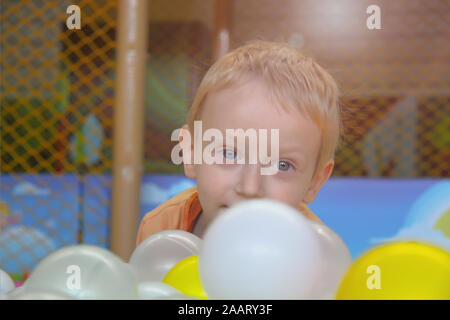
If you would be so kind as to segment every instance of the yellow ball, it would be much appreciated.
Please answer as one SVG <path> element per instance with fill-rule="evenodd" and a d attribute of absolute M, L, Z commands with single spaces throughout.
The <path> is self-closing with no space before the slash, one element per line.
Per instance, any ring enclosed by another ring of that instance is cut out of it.
<path fill-rule="evenodd" d="M 194 255 L 184 259 L 178 263 L 167 273 L 162 282 L 167 284 L 175 288 L 184 294 L 190 296 L 196 297 L 202 299 L 208 299 L 208 298 L 202 286 L 198 270 L 198 255 Z"/>
<path fill-rule="evenodd" d="M 385 245 L 375 248 L 360 257 L 350 268 L 340 284 L 335 299 L 365 299 L 369 300 L 384 299 L 388 300 L 395 299 L 450 299 L 450 253 L 444 249 L 417 242 L 399 242 Z"/>

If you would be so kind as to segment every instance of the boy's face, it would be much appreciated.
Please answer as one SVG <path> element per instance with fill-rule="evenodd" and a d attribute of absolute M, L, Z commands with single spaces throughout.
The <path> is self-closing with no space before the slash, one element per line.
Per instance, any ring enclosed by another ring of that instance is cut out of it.
<path fill-rule="evenodd" d="M 267 94 L 267 89 L 263 83 L 257 80 L 252 80 L 240 86 L 234 86 L 209 94 L 204 103 L 201 118 L 203 132 L 211 128 L 219 129 L 223 134 L 225 147 L 226 129 L 243 129 L 244 133 L 248 129 L 267 129 L 267 149 L 265 154 L 270 154 L 271 146 L 270 129 L 279 129 L 279 163 L 271 164 L 278 167 L 278 172 L 273 175 L 262 175 L 259 156 L 256 164 L 249 164 L 248 136 L 246 137 L 245 164 L 225 164 L 225 157 L 233 158 L 237 145 L 235 138 L 234 149 L 227 150 L 222 164 L 184 164 L 186 176 L 196 179 L 198 190 L 199 199 L 203 209 L 202 219 L 205 228 L 217 214 L 220 209 L 233 205 L 241 201 L 257 198 L 268 198 L 277 200 L 296 208 L 303 202 L 309 203 L 313 201 L 316 194 L 324 182 L 329 178 L 334 164 L 332 160 L 321 170 L 314 181 L 312 180 L 319 152 L 321 138 L 319 129 L 312 121 L 305 118 L 296 110 L 285 111 L 273 105 Z M 207 145 L 212 142 L 203 142 L 203 151 Z"/>

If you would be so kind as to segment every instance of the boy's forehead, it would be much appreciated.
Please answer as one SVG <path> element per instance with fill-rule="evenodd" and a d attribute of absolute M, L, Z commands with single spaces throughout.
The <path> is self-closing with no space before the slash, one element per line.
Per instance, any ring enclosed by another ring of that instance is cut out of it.
<path fill-rule="evenodd" d="M 221 128 L 242 128 L 269 129 L 278 126 L 287 120 L 289 116 L 286 111 L 282 111 L 280 106 L 275 103 L 270 98 L 264 85 L 255 81 L 236 86 L 234 86 L 210 93 L 207 97 L 204 104 L 201 119 L 206 126 Z"/>
<path fill-rule="evenodd" d="M 320 131 L 313 121 L 305 117 L 297 110 L 290 108 L 285 109 L 278 105 L 270 97 L 267 86 L 259 81 L 251 81 L 238 86 L 231 87 L 214 92 L 208 95 L 205 101 L 201 115 L 202 126 L 203 132 L 208 129 L 219 129 L 222 133 L 223 137 L 226 138 L 226 130 L 231 129 L 235 130 L 240 129 L 244 130 L 253 129 L 259 133 L 259 129 L 267 129 L 267 141 L 270 145 L 271 137 L 271 130 L 276 129 L 279 135 L 279 148 L 280 152 L 311 152 L 317 148 L 320 143 Z"/>
<path fill-rule="evenodd" d="M 208 104 L 205 104 L 205 108 L 200 119 L 202 122 L 202 128 L 205 130 L 212 128 L 219 129 L 224 135 L 227 129 L 242 129 L 245 131 L 248 129 L 266 129 L 269 136 L 272 129 L 278 129 L 280 140 L 287 140 L 287 144 L 291 144 L 288 140 L 297 138 L 305 134 L 310 135 L 318 132 L 318 128 L 311 120 L 304 117 L 298 112 L 288 112 L 275 105 L 269 100 L 263 101 L 258 98 L 256 99 L 250 99 L 243 101 L 235 101 L 231 99 L 227 101 L 217 101 L 214 99 L 210 99 Z"/>

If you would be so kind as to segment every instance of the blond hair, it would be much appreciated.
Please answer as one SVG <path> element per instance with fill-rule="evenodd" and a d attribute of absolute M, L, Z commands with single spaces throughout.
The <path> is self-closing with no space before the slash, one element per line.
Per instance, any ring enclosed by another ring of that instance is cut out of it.
<path fill-rule="evenodd" d="M 328 161 L 333 158 L 340 139 L 341 127 L 338 86 L 332 76 L 310 57 L 284 43 L 261 41 L 255 41 L 229 52 L 213 64 L 204 77 L 200 85 L 188 114 L 188 127 L 192 134 L 194 120 L 200 119 L 203 104 L 208 94 L 233 85 L 237 85 L 249 77 L 256 77 L 263 80 L 267 87 L 271 98 L 284 109 L 295 107 L 306 117 L 313 121 L 321 131 L 321 145 L 313 178 Z"/>

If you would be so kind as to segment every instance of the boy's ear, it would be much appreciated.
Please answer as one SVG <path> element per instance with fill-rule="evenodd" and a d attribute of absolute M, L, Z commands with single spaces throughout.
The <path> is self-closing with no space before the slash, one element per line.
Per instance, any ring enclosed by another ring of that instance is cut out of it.
<path fill-rule="evenodd" d="M 180 145 L 183 151 L 183 161 L 185 176 L 194 179 L 196 178 L 194 163 L 193 159 L 193 153 L 194 149 L 193 142 L 193 137 L 191 137 L 189 129 L 187 124 L 186 124 L 182 126 L 182 130 L 181 130 L 179 139 Z M 187 152 L 188 148 L 190 149 L 190 155 L 189 160 L 191 161 L 185 161 L 185 154 L 188 157 L 189 152 Z"/>
<path fill-rule="evenodd" d="M 316 176 L 314 180 L 311 183 L 311 184 L 304 197 L 303 202 L 308 203 L 309 203 L 313 202 L 318 192 L 322 186 L 329 178 L 330 177 L 333 170 L 334 164 L 334 160 L 330 159 L 323 168 Z"/>

